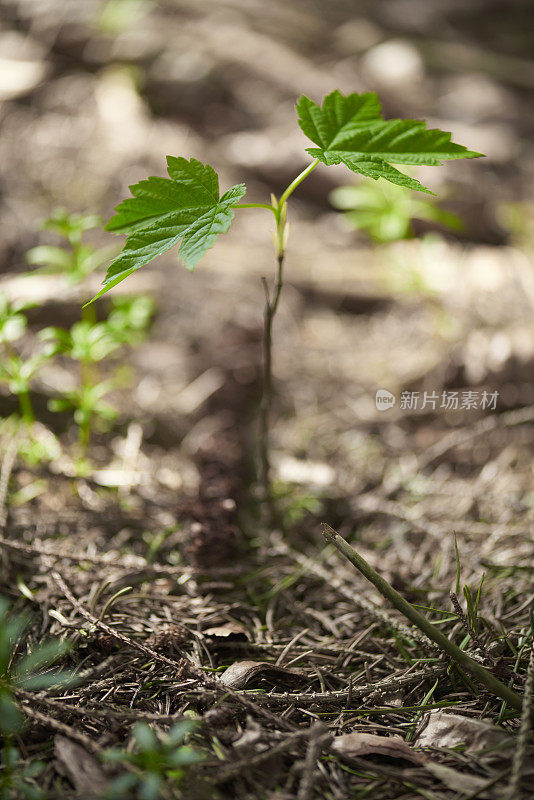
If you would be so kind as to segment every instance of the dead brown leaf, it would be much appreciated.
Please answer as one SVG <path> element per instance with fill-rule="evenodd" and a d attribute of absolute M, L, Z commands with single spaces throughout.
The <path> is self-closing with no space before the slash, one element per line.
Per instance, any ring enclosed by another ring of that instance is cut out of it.
<path fill-rule="evenodd" d="M 446 786 L 453 791 L 462 795 L 470 796 L 476 794 L 477 797 L 484 798 L 493 798 L 495 795 L 490 788 L 484 789 L 488 784 L 488 780 L 479 776 L 467 774 L 446 766 L 429 761 L 425 765 L 425 769 Z"/>
<path fill-rule="evenodd" d="M 220 680 L 224 685 L 234 689 L 244 688 L 248 684 L 254 679 L 263 679 L 274 685 L 280 684 L 293 687 L 300 685 L 305 681 L 306 677 L 304 673 L 289 669 L 267 662 L 246 661 L 238 661 L 231 665 L 223 674 Z"/>
<path fill-rule="evenodd" d="M 415 751 L 402 739 L 394 737 L 385 737 L 367 733 L 353 732 L 335 738 L 331 746 L 336 753 L 343 758 L 349 759 L 367 755 L 378 755 L 407 760 L 414 764 L 421 766 L 427 762 L 427 757 L 422 753 Z"/>
<path fill-rule="evenodd" d="M 96 759 L 79 744 L 64 736 L 57 734 L 54 740 L 54 750 L 59 769 L 72 783 L 77 792 L 94 796 L 98 795 L 103 792 L 107 784 L 107 780 L 104 772 Z"/>
<path fill-rule="evenodd" d="M 475 752 L 483 750 L 494 750 L 499 751 L 510 738 L 506 732 L 485 721 L 470 718 L 446 712 L 438 709 L 429 713 L 427 717 L 428 723 L 418 738 L 417 742 L 420 747 L 452 748 L 465 743 L 466 752 Z"/>
<path fill-rule="evenodd" d="M 209 628 L 203 631 L 205 636 L 214 638 L 246 640 L 246 632 L 244 627 L 240 623 L 234 622 L 229 622 L 222 625 Z"/>

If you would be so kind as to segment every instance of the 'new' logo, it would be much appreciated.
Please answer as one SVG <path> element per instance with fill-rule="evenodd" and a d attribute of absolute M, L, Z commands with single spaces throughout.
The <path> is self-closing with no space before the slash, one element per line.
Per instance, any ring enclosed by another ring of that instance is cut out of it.
<path fill-rule="evenodd" d="M 395 395 L 387 390 L 383 389 L 379 389 L 376 393 L 375 400 L 377 410 L 382 411 L 387 410 L 395 405 L 396 399 Z"/>

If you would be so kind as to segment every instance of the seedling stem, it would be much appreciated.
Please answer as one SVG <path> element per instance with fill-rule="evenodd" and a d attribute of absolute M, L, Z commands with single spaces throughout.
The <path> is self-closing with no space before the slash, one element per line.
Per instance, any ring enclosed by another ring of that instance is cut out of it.
<path fill-rule="evenodd" d="M 271 194 L 271 204 L 254 203 L 236 205 L 238 209 L 261 208 L 271 211 L 275 216 L 276 229 L 273 235 L 277 265 L 274 290 L 271 295 L 266 278 L 261 277 L 265 295 L 263 344 L 263 383 L 260 410 L 260 472 L 263 497 L 267 505 L 271 522 L 275 521 L 276 516 L 271 485 L 270 439 L 271 413 L 274 395 L 273 388 L 272 361 L 272 331 L 274 318 L 277 310 L 283 285 L 283 266 L 289 231 L 289 225 L 287 221 L 287 200 L 300 183 L 320 164 L 319 159 L 315 159 L 289 184 L 279 199 Z"/>
<path fill-rule="evenodd" d="M 23 390 L 18 392 L 18 397 L 21 414 L 23 421 L 28 425 L 32 425 L 35 420 L 33 409 L 28 390 Z"/>

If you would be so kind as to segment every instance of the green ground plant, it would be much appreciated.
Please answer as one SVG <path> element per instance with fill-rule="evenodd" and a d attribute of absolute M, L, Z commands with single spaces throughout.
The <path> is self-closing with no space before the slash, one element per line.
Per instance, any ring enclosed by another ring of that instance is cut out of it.
<path fill-rule="evenodd" d="M 36 759 L 27 761 L 23 760 L 19 748 L 5 744 L 0 750 L 0 800 L 17 800 L 21 797 L 25 800 L 42 800 L 46 795 L 39 786 L 36 780 L 45 768 L 45 763 Z"/>
<path fill-rule="evenodd" d="M 53 670 L 49 668 L 71 648 L 67 641 L 52 640 L 36 646 L 23 653 L 21 644 L 28 625 L 27 616 L 10 612 L 8 601 L 0 596 L 0 731 L 5 737 L 20 732 L 24 719 L 16 698 L 17 690 L 31 690 L 44 689 L 53 685 L 67 683 L 71 678 L 71 673 L 64 671 Z"/>
<path fill-rule="evenodd" d="M 275 228 L 273 236 L 276 259 L 276 271 L 272 286 L 262 277 L 265 296 L 263 350 L 263 387 L 260 413 L 259 460 L 264 499 L 274 519 L 274 505 L 271 486 L 270 432 L 273 398 L 272 343 L 273 321 L 278 309 L 283 283 L 283 270 L 289 231 L 287 216 L 289 199 L 302 182 L 322 163 L 328 166 L 343 164 L 354 173 L 376 180 L 381 178 L 397 186 L 433 194 L 416 179 L 398 170 L 393 164 L 435 166 L 449 159 L 473 158 L 482 155 L 451 141 L 451 134 L 440 130 L 428 130 L 425 122 L 406 119 L 384 120 L 378 96 L 374 93 L 344 95 L 336 90 L 325 97 L 321 107 L 304 95 L 297 102 L 298 125 L 315 146 L 306 148 L 312 160 L 278 197 L 271 195 L 270 202 L 241 203 L 246 190 L 245 184 L 237 184 L 220 194 L 218 175 L 212 167 L 193 158 L 167 156 L 168 178 L 152 176 L 130 187 L 132 196 L 117 206 L 116 213 L 106 226 L 107 230 L 127 235 L 124 249 L 110 264 L 101 290 L 93 300 L 97 299 L 158 256 L 179 244 L 178 258 L 191 271 L 221 233 L 228 231 L 237 210 L 255 208 L 264 209 L 274 216 Z"/>
<path fill-rule="evenodd" d="M 31 425 L 35 419 L 34 411 L 30 397 L 30 390 L 33 379 L 50 355 L 44 350 L 25 356 L 21 350 L 16 348 L 14 343 L 19 341 L 27 330 L 27 317 L 22 313 L 32 305 L 25 302 L 10 302 L 5 293 L 0 293 L 0 347 L 1 351 L 0 370 L 0 382 L 6 383 L 10 392 L 18 398 L 21 416 L 24 423 Z"/>
<path fill-rule="evenodd" d="M 113 780 L 105 796 L 109 800 L 118 800 L 122 798 L 138 798 L 138 800 L 155 800 L 174 797 L 189 766 L 204 760 L 202 755 L 197 749 L 183 742 L 195 728 L 195 722 L 185 720 L 176 724 L 165 734 L 157 735 L 147 723 L 137 723 L 133 728 L 131 745 L 127 750 L 115 749 L 105 751 L 104 758 L 110 763 L 129 768 Z"/>
<path fill-rule="evenodd" d="M 96 249 L 92 246 L 83 242 L 83 236 L 87 231 L 97 228 L 103 223 L 99 215 L 89 214 L 69 214 L 64 208 L 58 208 L 53 211 L 50 217 L 44 220 L 40 226 L 44 231 L 49 231 L 66 240 L 68 247 L 48 245 L 39 245 L 29 250 L 26 255 L 26 260 L 29 265 L 36 267 L 41 274 L 61 274 L 64 278 L 67 285 L 72 286 L 77 284 L 104 265 L 115 249 L 110 247 Z"/>
<path fill-rule="evenodd" d="M 79 384 L 76 388 L 65 391 L 61 397 L 52 399 L 49 403 L 50 410 L 59 412 L 72 410 L 79 433 L 79 443 L 82 454 L 85 455 L 89 444 L 90 434 L 95 420 L 112 421 L 117 415 L 113 407 L 104 402 L 104 397 L 116 386 L 113 380 L 98 380 L 97 365 L 120 347 L 120 343 L 114 339 L 106 323 L 92 322 L 84 320 L 74 324 L 69 331 L 59 328 L 48 328 L 41 331 L 40 337 L 47 342 L 49 355 L 66 355 L 79 365 Z"/>
<path fill-rule="evenodd" d="M 24 725 L 24 716 L 20 708 L 17 697 L 22 692 L 46 689 L 52 686 L 73 684 L 73 677 L 70 671 L 54 669 L 54 664 L 70 650 L 68 641 L 53 639 L 31 647 L 25 646 L 24 638 L 29 625 L 29 619 L 26 615 L 13 613 L 6 598 L 0 597 L 0 732 L 3 741 L 0 750 L 0 800 L 39 800 L 45 797 L 36 780 L 45 767 L 43 762 L 22 757 L 20 750 L 14 746 L 14 737 L 22 732 Z"/>
<path fill-rule="evenodd" d="M 83 307 L 81 320 L 68 330 L 58 327 L 50 327 L 40 331 L 39 337 L 45 344 L 43 351 L 24 360 L 8 343 L 14 337 L 21 337 L 27 326 L 25 317 L 21 312 L 28 305 L 18 304 L 11 305 L 0 299 L 0 342 L 8 349 L 0 373 L 0 379 L 8 382 L 10 390 L 18 395 L 23 419 L 33 423 L 34 417 L 29 398 L 29 383 L 43 362 L 59 355 L 67 357 L 78 364 L 79 382 L 76 387 L 67 389 L 60 397 L 51 399 L 49 408 L 58 412 L 71 411 L 78 428 L 79 447 L 83 458 L 89 446 L 91 431 L 97 425 L 103 428 L 116 418 L 117 413 L 104 398 L 118 385 L 116 380 L 100 380 L 99 364 L 124 345 L 136 347 L 144 338 L 154 310 L 154 303 L 150 297 L 114 297 L 108 317 L 100 322 L 97 318 L 94 307 Z M 61 274 L 67 287 L 79 284 L 108 261 L 116 247 L 96 248 L 83 240 L 85 232 L 100 227 L 101 218 L 93 214 L 70 214 L 64 209 L 58 208 L 41 224 L 41 228 L 57 235 L 63 240 L 65 246 L 41 245 L 31 249 L 26 256 L 28 264 L 45 274 Z"/>
<path fill-rule="evenodd" d="M 434 202 L 429 199 L 415 195 L 404 187 L 388 182 L 374 182 L 370 179 L 363 179 L 360 184 L 349 185 L 336 188 L 330 195 L 330 200 L 334 207 L 343 212 L 344 216 L 351 227 L 364 232 L 378 245 L 413 237 L 413 219 L 419 219 L 437 223 L 447 228 L 457 231 L 462 229 L 462 223 L 458 216 L 442 209 Z"/>

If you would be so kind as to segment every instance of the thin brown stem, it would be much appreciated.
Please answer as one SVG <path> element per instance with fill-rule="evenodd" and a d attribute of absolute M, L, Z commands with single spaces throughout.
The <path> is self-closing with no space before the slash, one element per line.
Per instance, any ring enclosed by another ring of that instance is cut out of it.
<path fill-rule="evenodd" d="M 263 281 L 266 297 L 264 316 L 263 353 L 263 387 L 260 411 L 260 444 L 261 480 L 263 491 L 263 498 L 267 505 L 271 523 L 275 517 L 274 501 L 271 483 L 270 434 L 272 406 L 273 401 L 272 350 L 272 332 L 273 320 L 278 306 L 283 283 L 283 275 L 284 251 L 278 253 L 277 258 L 278 266 L 276 283 L 273 296 L 270 296 L 265 278 Z"/>
<path fill-rule="evenodd" d="M 272 332 L 273 320 L 277 310 L 283 284 L 283 268 L 285 252 L 289 231 L 289 225 L 287 221 L 287 200 L 304 179 L 318 166 L 319 160 L 315 159 L 297 176 L 285 190 L 279 199 L 271 194 L 271 205 L 261 204 L 245 204 L 237 207 L 256 207 L 267 208 L 273 212 L 276 223 L 276 229 L 273 236 L 278 267 L 274 290 L 271 297 L 266 279 L 262 277 L 262 283 L 265 293 L 264 329 L 263 342 L 263 383 L 260 410 L 260 435 L 259 439 L 260 461 L 260 479 L 263 497 L 268 512 L 270 525 L 276 524 L 277 517 L 271 479 L 270 440 L 271 417 L 273 398 L 272 355 Z"/>

